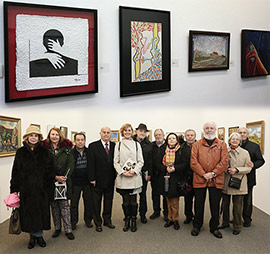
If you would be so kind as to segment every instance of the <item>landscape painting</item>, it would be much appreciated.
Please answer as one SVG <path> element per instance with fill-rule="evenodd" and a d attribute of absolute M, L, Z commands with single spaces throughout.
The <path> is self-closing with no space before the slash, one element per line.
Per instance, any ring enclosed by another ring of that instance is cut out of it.
<path fill-rule="evenodd" d="M 244 78 L 259 76 L 270 75 L 270 31 L 242 30 L 242 36 L 241 59 L 241 77 Z"/>
<path fill-rule="evenodd" d="M 6 117 L 4 116 L 0 116 L 0 157 L 15 155 L 15 154 L 17 150 L 21 145 L 21 120 L 17 118 Z"/>
<path fill-rule="evenodd" d="M 199 31 L 190 31 L 189 56 L 189 71 L 197 71 L 216 70 L 229 69 L 229 51 L 230 33 L 203 32 Z"/>
<path fill-rule="evenodd" d="M 254 122 L 246 123 L 246 128 L 248 129 L 249 133 L 249 140 L 254 142 L 258 144 L 260 146 L 262 154 L 264 154 L 264 129 L 265 125 L 264 121 L 256 121 L 258 122 Z"/>

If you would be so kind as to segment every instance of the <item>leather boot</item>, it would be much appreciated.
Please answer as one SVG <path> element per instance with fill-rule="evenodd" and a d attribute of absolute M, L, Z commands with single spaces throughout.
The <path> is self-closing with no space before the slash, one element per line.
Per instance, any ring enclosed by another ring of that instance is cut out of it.
<path fill-rule="evenodd" d="M 30 235 L 30 239 L 28 245 L 28 249 L 31 249 L 35 247 L 36 239 L 36 237 L 32 235 Z"/>
<path fill-rule="evenodd" d="M 130 221 L 131 217 L 129 216 L 127 217 L 125 217 L 125 223 L 123 229 L 124 232 L 127 232 L 129 230 L 130 226 Z"/>
<path fill-rule="evenodd" d="M 37 243 L 38 243 L 40 247 L 45 247 L 46 245 L 46 243 L 43 237 L 37 237 L 36 240 L 37 238 Z"/>
<path fill-rule="evenodd" d="M 137 230 L 137 224 L 136 220 L 137 220 L 136 216 L 132 216 L 131 221 L 131 232 L 136 232 Z"/>

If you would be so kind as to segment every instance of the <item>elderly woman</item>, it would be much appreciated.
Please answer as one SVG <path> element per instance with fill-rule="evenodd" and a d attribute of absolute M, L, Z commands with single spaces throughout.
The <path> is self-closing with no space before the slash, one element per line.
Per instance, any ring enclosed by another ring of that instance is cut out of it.
<path fill-rule="evenodd" d="M 36 242 L 42 247 L 46 247 L 46 243 L 43 238 L 43 230 L 50 230 L 50 215 L 49 200 L 50 200 L 54 183 L 54 179 L 56 174 L 56 167 L 54 159 L 47 149 L 41 146 L 42 135 L 38 127 L 34 126 L 29 126 L 26 131 L 26 133 L 23 137 L 23 147 L 19 148 L 15 156 L 10 184 L 10 193 L 19 193 L 20 199 L 20 206 L 19 210 L 20 214 L 21 230 L 30 234 L 30 240 L 28 244 L 28 248 L 31 249 L 35 247 Z"/>
<path fill-rule="evenodd" d="M 133 129 L 130 124 L 125 124 L 120 128 L 120 133 L 123 138 L 120 142 L 116 144 L 115 148 L 114 159 L 114 166 L 117 172 L 116 183 L 116 191 L 122 196 L 123 202 L 122 206 L 125 217 L 125 224 L 123 230 L 126 233 L 130 228 L 132 232 L 135 232 L 137 229 L 136 219 L 138 206 L 137 201 L 137 194 L 141 192 L 142 188 L 142 183 L 141 170 L 144 163 L 143 159 L 142 150 L 140 144 L 132 139 Z M 131 219 L 131 225 L 129 224 Z"/>
<path fill-rule="evenodd" d="M 179 198 L 180 194 L 178 188 L 178 183 L 186 164 L 183 159 L 182 154 L 181 156 L 180 146 L 178 142 L 178 136 L 174 133 L 170 133 L 167 137 L 165 143 L 167 144 L 161 152 L 159 160 L 159 185 L 160 193 L 166 197 L 168 208 L 168 219 L 164 225 L 164 227 L 169 227 L 173 224 L 175 230 L 180 230 L 179 219 Z"/>
<path fill-rule="evenodd" d="M 61 195 L 64 197 L 60 199 L 56 197 L 54 201 L 51 202 L 52 213 L 55 229 L 53 236 L 54 238 L 58 237 L 61 232 L 61 219 L 62 217 L 64 228 L 65 234 L 69 240 L 73 240 L 74 236 L 72 232 L 70 209 L 68 199 L 71 199 L 72 194 L 71 177 L 72 173 L 74 169 L 74 159 L 71 153 L 72 146 L 73 146 L 71 141 L 65 138 L 59 128 L 52 128 L 48 134 L 47 139 L 43 140 L 42 145 L 48 149 L 53 155 L 55 159 L 57 166 L 57 170 L 56 174 L 55 181 L 61 184 L 66 183 L 67 189 L 66 195 Z"/>
<path fill-rule="evenodd" d="M 233 234 L 237 236 L 240 232 L 242 227 L 242 214 L 243 198 L 245 194 L 247 194 L 247 175 L 251 170 L 250 157 L 248 151 L 240 147 L 241 142 L 241 138 L 240 134 L 234 132 L 230 136 L 228 141 L 229 145 L 228 151 L 229 153 L 229 167 L 225 173 L 225 181 L 223 191 L 223 221 L 221 229 L 229 227 L 229 221 L 230 201 L 232 195 L 233 207 Z M 228 186 L 231 176 L 242 179 L 240 189 L 236 189 Z"/>

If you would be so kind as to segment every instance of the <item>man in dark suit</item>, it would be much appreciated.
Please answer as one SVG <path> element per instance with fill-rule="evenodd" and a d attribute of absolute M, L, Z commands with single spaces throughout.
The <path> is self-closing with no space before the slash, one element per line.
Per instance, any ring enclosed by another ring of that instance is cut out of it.
<path fill-rule="evenodd" d="M 104 225 L 112 229 L 116 227 L 111 222 L 112 209 L 114 190 L 114 184 L 116 173 L 113 165 L 113 161 L 115 144 L 114 142 L 110 142 L 111 134 L 111 129 L 107 127 L 103 127 L 100 132 L 101 139 L 90 144 L 88 148 L 88 162 L 89 180 L 92 185 L 93 207 L 93 216 L 95 223 L 97 232 L 102 232 L 102 220 Z M 103 198 L 103 211 L 102 215 L 103 221 L 101 217 L 101 208 L 102 196 Z"/>

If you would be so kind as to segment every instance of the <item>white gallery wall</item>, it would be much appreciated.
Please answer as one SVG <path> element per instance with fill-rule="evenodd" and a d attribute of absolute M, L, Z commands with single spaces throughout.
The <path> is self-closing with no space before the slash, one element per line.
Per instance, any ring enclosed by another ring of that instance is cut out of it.
<path fill-rule="evenodd" d="M 256 0 L 256 9 L 252 0 L 229 0 L 225 1 L 203 0 L 113 0 L 64 0 L 59 0 L 56 5 L 93 9 L 98 9 L 98 36 L 99 92 L 95 94 L 28 101 L 21 102 L 5 103 L 4 96 L 5 77 L 0 77 L 0 115 L 22 118 L 22 135 L 30 123 L 40 124 L 42 133 L 46 136 L 47 132 L 47 125 L 66 126 L 70 137 L 70 131 L 85 131 L 87 135 L 87 144 L 99 138 L 99 131 L 101 127 L 106 125 L 117 131 L 124 122 L 130 122 L 135 128 L 141 122 L 146 123 L 149 129 L 162 128 L 166 131 L 183 131 L 189 128 L 194 128 L 200 138 L 203 123 L 210 120 L 216 122 L 219 127 L 226 127 L 226 139 L 228 135 L 228 127 L 243 126 L 248 122 L 265 120 L 265 165 L 257 171 L 257 185 L 254 190 L 254 205 L 270 215 L 270 204 L 268 196 L 270 175 L 269 170 L 270 152 L 270 77 L 261 77 L 242 80 L 240 76 L 240 47 L 241 29 L 255 29 L 270 30 L 270 0 Z M 174 63 L 171 67 L 171 91 L 169 92 L 122 98 L 119 95 L 119 6 L 126 6 L 166 10 L 171 12 L 171 57 Z M 230 68 L 226 71 L 212 71 L 192 73 L 188 73 L 188 36 L 189 30 L 195 30 L 225 32 L 231 32 L 230 57 Z M 10 216 L 2 200 L 9 194 L 9 181 L 14 157 L 0 157 L 0 223 Z M 0 4 L 0 65 L 4 65 L 3 10 L 3 0 Z M 52 0 L 29 0 L 28 3 L 53 5 L 57 2 Z"/>

